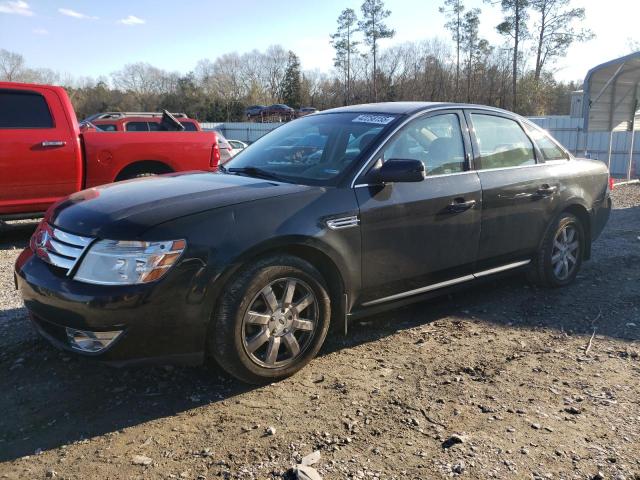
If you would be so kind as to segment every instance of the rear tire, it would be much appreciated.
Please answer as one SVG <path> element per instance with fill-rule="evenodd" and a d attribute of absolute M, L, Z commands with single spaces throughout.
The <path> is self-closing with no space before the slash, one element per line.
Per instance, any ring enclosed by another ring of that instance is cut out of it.
<path fill-rule="evenodd" d="M 564 211 L 548 228 L 538 253 L 529 272 L 529 280 L 536 284 L 547 287 L 554 288 L 565 286 L 574 281 L 580 269 L 586 248 L 586 243 L 583 225 L 575 215 Z"/>
<path fill-rule="evenodd" d="M 292 375 L 304 367 L 317 353 L 325 340 L 330 323 L 331 305 L 327 287 L 320 273 L 309 263 L 297 257 L 286 255 L 277 255 L 260 260 L 237 274 L 225 288 L 213 317 L 208 339 L 209 352 L 221 367 L 230 374 L 247 383 L 262 384 L 277 381 Z"/>

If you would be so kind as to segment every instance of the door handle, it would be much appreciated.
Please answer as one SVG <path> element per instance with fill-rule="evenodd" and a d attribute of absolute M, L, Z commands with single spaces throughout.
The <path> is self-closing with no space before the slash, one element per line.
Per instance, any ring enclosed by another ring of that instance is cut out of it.
<path fill-rule="evenodd" d="M 536 192 L 537 196 L 547 197 L 552 195 L 557 192 L 558 188 L 557 186 L 542 185 Z"/>
<path fill-rule="evenodd" d="M 56 147 L 61 147 L 66 145 L 66 141 L 55 140 L 51 140 L 53 141 L 42 141 L 41 143 L 41 147 L 47 148 Z"/>
<path fill-rule="evenodd" d="M 463 212 L 472 208 L 477 204 L 476 200 L 472 200 L 466 201 L 462 198 L 457 198 L 447 206 L 449 212 L 455 213 L 459 213 Z"/>

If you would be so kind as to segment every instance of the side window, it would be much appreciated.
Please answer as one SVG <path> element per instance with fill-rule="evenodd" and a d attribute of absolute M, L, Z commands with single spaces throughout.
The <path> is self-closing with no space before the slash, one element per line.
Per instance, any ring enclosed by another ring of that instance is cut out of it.
<path fill-rule="evenodd" d="M 103 131 L 113 132 L 117 131 L 117 128 L 115 124 L 100 124 L 95 126 L 97 127 L 97 128 Z"/>
<path fill-rule="evenodd" d="M 481 169 L 513 167 L 535 164 L 534 148 L 530 140 L 517 122 L 506 118 L 483 114 L 472 113 L 471 115 L 475 134 L 480 151 L 480 157 Z"/>
<path fill-rule="evenodd" d="M 569 160 L 570 158 L 568 154 L 561 148 L 555 142 L 546 132 L 541 129 L 525 124 L 525 128 L 538 147 L 545 161 L 558 160 Z"/>
<path fill-rule="evenodd" d="M 32 92 L 9 90 L 0 90 L 0 129 L 39 129 L 54 128 L 54 123 L 46 101 L 42 95 Z"/>
<path fill-rule="evenodd" d="M 185 127 L 185 131 L 197 131 L 196 125 L 192 122 L 179 122 Z"/>
<path fill-rule="evenodd" d="M 400 130 L 385 147 L 383 151 L 383 162 L 392 159 L 413 159 L 422 161 L 425 166 L 426 175 L 434 175 L 461 172 L 465 170 L 465 160 L 463 139 L 458 114 L 448 113 L 414 120 Z"/>
<path fill-rule="evenodd" d="M 148 125 L 147 122 L 128 122 L 126 125 L 126 131 L 149 131 Z"/>
<path fill-rule="evenodd" d="M 156 122 L 148 122 L 147 124 L 149 132 L 150 131 L 161 131 L 161 127 L 160 123 Z"/>

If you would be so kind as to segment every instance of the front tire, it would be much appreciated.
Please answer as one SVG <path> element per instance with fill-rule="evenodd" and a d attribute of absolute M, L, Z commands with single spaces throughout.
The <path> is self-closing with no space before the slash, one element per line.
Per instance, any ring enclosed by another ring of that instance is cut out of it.
<path fill-rule="evenodd" d="M 330 296 L 324 280 L 318 271 L 309 263 L 299 258 L 287 255 L 280 255 L 263 259 L 242 271 L 231 280 L 224 290 L 213 318 L 208 340 L 209 352 L 225 371 L 246 383 L 261 384 L 276 381 L 292 375 L 304 367 L 317 353 L 325 340 L 329 326 L 331 314 Z"/>
<path fill-rule="evenodd" d="M 574 281 L 581 267 L 586 245 L 584 230 L 582 223 L 575 215 L 564 211 L 560 216 L 550 227 L 546 233 L 540 249 L 530 272 L 530 280 L 539 285 L 553 288 L 565 286 Z"/>

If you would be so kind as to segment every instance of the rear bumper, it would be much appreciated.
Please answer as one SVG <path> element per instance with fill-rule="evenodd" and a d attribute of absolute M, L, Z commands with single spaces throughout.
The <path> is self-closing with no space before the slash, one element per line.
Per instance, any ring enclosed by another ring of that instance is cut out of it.
<path fill-rule="evenodd" d="M 118 365 L 164 361 L 183 363 L 201 363 L 203 359 L 207 325 L 209 315 L 203 302 L 192 296 L 194 268 L 189 266 L 179 266 L 160 281 L 153 284 L 121 287 L 93 285 L 74 281 L 33 255 L 30 249 L 25 249 L 16 262 L 15 279 L 36 330 L 45 338 L 57 347 Z M 72 346 L 67 335 L 67 327 L 88 332 L 123 332 L 107 348 L 95 353 L 79 351 Z"/>

